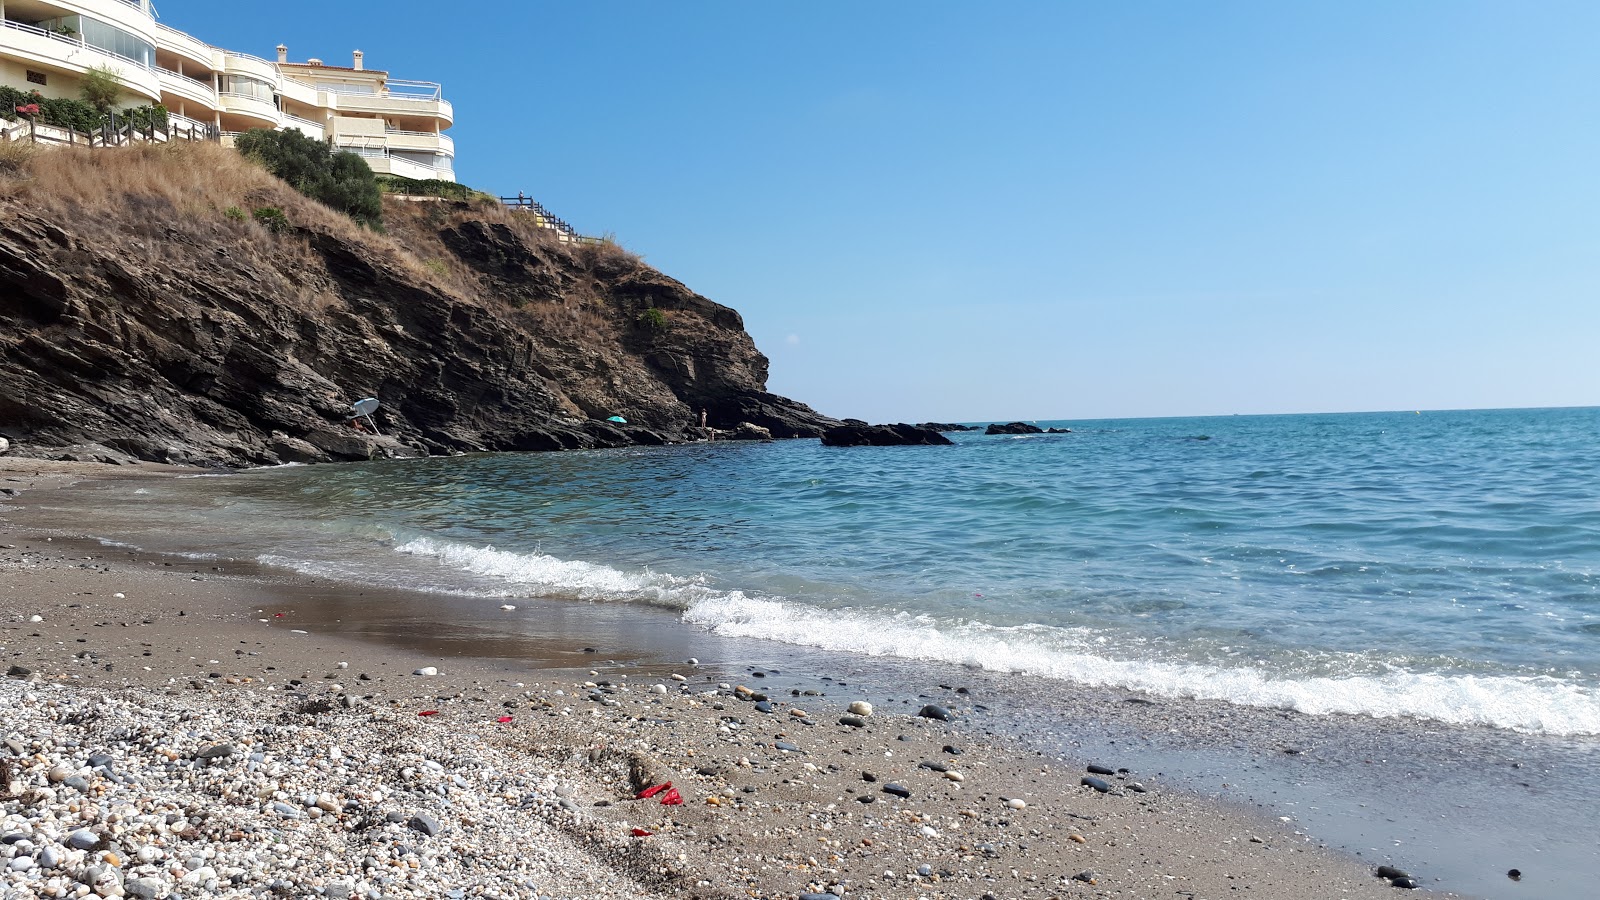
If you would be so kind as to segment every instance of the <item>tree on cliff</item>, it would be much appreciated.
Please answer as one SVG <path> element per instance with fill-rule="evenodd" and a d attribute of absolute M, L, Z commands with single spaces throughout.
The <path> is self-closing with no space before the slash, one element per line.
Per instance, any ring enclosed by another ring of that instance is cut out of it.
<path fill-rule="evenodd" d="M 329 145 L 306 136 L 297 129 L 282 130 L 254 129 L 238 137 L 236 144 L 237 149 L 303 194 L 347 215 L 357 222 L 377 231 L 383 231 L 381 191 L 370 168 L 359 155 L 343 151 L 335 152 Z"/>

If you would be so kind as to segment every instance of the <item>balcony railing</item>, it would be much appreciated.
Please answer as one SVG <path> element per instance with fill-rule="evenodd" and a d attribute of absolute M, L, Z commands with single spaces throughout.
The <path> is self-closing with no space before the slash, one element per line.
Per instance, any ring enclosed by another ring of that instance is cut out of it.
<path fill-rule="evenodd" d="M 215 85 L 211 82 L 198 79 L 177 72 L 172 70 L 158 67 L 157 70 L 160 74 L 175 77 L 195 84 L 203 88 L 210 93 L 214 94 L 217 93 Z"/>
<path fill-rule="evenodd" d="M 123 61 L 153 72 L 156 68 L 153 64 L 86 43 L 81 36 L 74 37 L 43 29 L 10 19 L 2 19 L 0 23 L 3 27 L 43 37 L 111 58 Z"/>

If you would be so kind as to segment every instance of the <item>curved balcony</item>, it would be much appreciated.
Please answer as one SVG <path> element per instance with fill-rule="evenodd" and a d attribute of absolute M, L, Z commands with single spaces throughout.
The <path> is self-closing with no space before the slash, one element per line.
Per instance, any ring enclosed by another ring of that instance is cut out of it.
<path fill-rule="evenodd" d="M 192 78 L 164 69 L 158 69 L 157 72 L 163 97 L 162 102 L 170 108 L 176 108 L 176 104 L 170 102 L 167 94 L 212 111 L 219 109 L 218 93 L 211 83 Z"/>
<path fill-rule="evenodd" d="M 250 55 L 222 49 L 223 63 L 223 70 L 230 74 L 244 75 L 268 82 L 276 87 L 281 83 L 276 65 L 261 58 Z"/>
<path fill-rule="evenodd" d="M 212 70 L 219 67 L 218 52 L 209 45 L 187 34 L 157 22 L 155 38 L 158 49 L 172 53 L 207 69 Z"/>
<path fill-rule="evenodd" d="M 127 89 L 152 102 L 160 100 L 160 85 L 156 72 L 139 62 L 86 44 L 75 38 L 47 31 L 12 20 L 4 20 L 0 32 L 0 54 L 48 71 L 52 70 L 80 76 L 92 68 L 106 66 L 116 71 Z"/>
<path fill-rule="evenodd" d="M 283 118 L 273 103 L 248 95 L 224 92 L 218 94 L 222 112 L 246 118 L 252 121 L 252 127 L 276 128 Z"/>
<path fill-rule="evenodd" d="M 157 26 L 155 20 L 143 4 L 121 0 L 47 0 L 54 14 L 75 14 L 84 15 L 119 28 L 155 43 Z"/>

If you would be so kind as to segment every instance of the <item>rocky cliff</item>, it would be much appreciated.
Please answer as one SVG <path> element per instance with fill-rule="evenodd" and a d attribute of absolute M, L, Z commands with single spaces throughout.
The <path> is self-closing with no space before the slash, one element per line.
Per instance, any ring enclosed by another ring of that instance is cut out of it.
<path fill-rule="evenodd" d="M 715 428 L 753 422 L 780 437 L 817 435 L 834 420 L 765 390 L 767 360 L 755 347 L 737 312 L 697 294 L 614 244 L 562 244 L 526 216 L 491 203 L 386 201 L 386 236 L 364 231 L 220 147 L 206 145 L 89 152 L 48 151 L 0 156 L 0 432 L 26 452 L 93 443 L 145 460 L 234 466 L 366 457 L 386 453 L 582 448 L 682 440 L 696 435 L 702 408 Z M 377 396 L 379 438 L 351 425 L 350 402 Z M 284 221 L 255 221 L 255 209 L 281 209 Z"/>

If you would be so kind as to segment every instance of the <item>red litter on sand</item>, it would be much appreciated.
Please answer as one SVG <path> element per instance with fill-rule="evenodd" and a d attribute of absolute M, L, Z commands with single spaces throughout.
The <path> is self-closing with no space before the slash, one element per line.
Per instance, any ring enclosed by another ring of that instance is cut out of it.
<path fill-rule="evenodd" d="M 672 782 L 669 781 L 662 784 L 652 786 L 642 790 L 636 794 L 636 799 L 648 799 L 664 791 L 668 791 L 672 789 Z"/>
<path fill-rule="evenodd" d="M 681 805 L 683 801 L 679 793 L 676 789 L 669 788 L 662 796 L 661 805 Z"/>
<path fill-rule="evenodd" d="M 513 716 L 506 715 L 498 717 L 497 722 L 501 724 L 509 723 L 513 721 Z"/>
<path fill-rule="evenodd" d="M 419 716 L 433 716 L 438 714 L 439 710 L 425 710 L 418 713 Z"/>
<path fill-rule="evenodd" d="M 653 833 L 647 830 L 640 828 L 632 828 L 630 834 L 635 837 L 640 837 L 651 836 Z"/>

